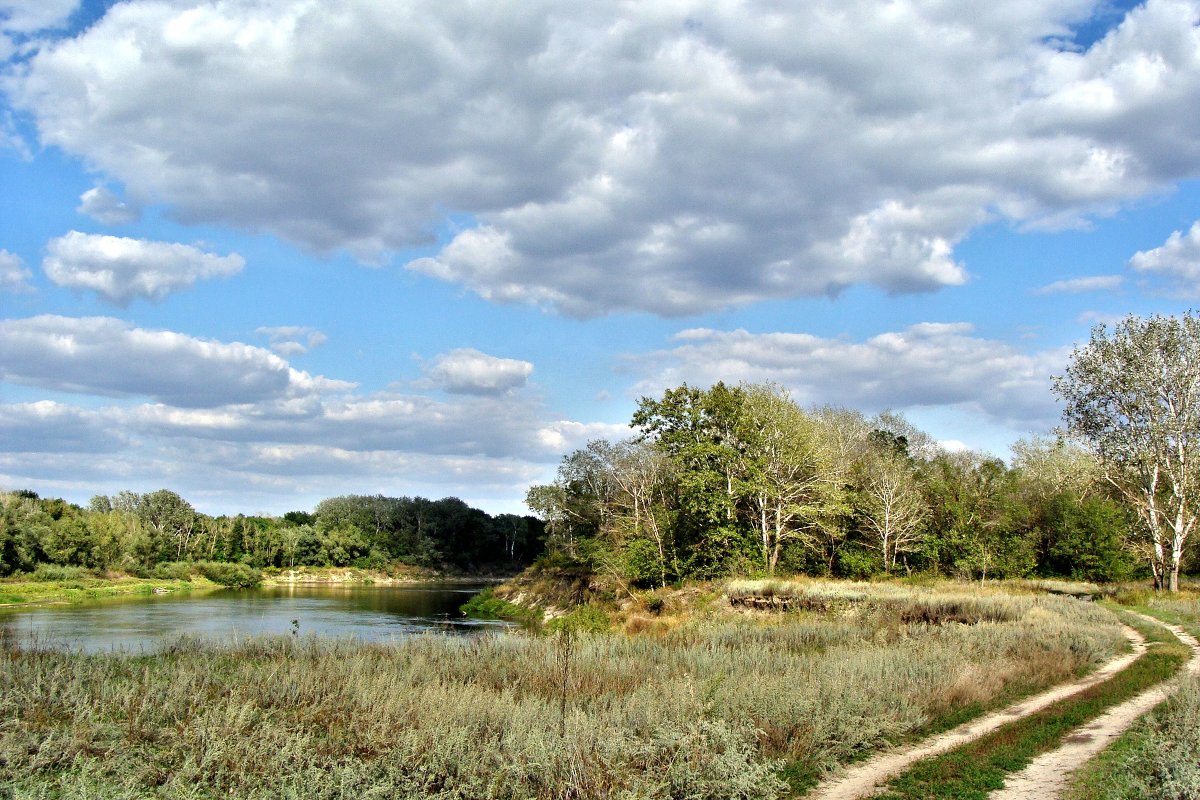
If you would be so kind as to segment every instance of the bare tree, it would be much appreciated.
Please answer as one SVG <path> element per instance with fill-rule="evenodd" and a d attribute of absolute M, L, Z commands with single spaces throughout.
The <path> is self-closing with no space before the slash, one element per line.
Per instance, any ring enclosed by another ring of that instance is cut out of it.
<path fill-rule="evenodd" d="M 921 534 L 928 515 L 928 508 L 916 482 L 907 457 L 903 454 L 879 447 L 873 447 L 860 463 L 861 473 L 856 505 L 859 517 L 873 536 L 873 546 L 881 552 L 884 570 L 894 569 L 900 553 L 913 552 L 921 540 Z"/>
<path fill-rule="evenodd" d="M 1095 452 L 1106 480 L 1133 506 L 1141 522 L 1140 550 L 1148 557 L 1156 587 L 1176 591 L 1185 545 L 1196 524 L 1197 460 L 1200 455 L 1200 320 L 1189 312 L 1181 317 L 1128 317 L 1116 325 L 1110 337 L 1104 324 L 1093 328 L 1089 343 L 1074 350 L 1065 374 L 1054 379 L 1054 391 L 1067 403 L 1063 413 L 1067 432 Z"/>

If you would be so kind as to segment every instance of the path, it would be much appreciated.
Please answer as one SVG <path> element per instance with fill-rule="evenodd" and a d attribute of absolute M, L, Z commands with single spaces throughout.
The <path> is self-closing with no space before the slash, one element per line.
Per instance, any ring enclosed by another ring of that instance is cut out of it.
<path fill-rule="evenodd" d="M 1078 728 L 1065 738 L 1062 746 L 1033 760 L 1026 769 L 1008 777 L 1004 788 L 989 795 L 989 800 L 1047 800 L 1060 797 L 1068 785 L 1072 773 L 1111 743 L 1139 718 L 1167 698 L 1177 682 L 1169 679 L 1109 710 L 1094 720 Z M 1200 642 L 1177 626 L 1163 623 L 1178 638 L 1192 649 L 1193 655 L 1183 672 L 1194 674 L 1200 673 Z"/>
<path fill-rule="evenodd" d="M 1128 666 L 1146 650 L 1145 639 L 1133 629 L 1123 625 L 1125 634 L 1134 648 L 1132 652 L 1113 659 L 1082 679 L 1063 684 L 908 747 L 884 753 L 848 768 L 830 780 L 824 782 L 805 796 L 805 800 L 854 800 L 871 796 L 878 787 L 917 761 L 940 754 L 979 738 L 1014 720 L 1030 715 L 1056 702 L 1105 680 Z M 1046 795 L 1021 795 L 1042 798 Z"/>

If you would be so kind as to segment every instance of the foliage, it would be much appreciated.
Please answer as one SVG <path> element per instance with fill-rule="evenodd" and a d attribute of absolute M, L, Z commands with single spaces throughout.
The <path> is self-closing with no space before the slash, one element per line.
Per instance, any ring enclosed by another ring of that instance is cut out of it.
<path fill-rule="evenodd" d="M 478 619 L 502 619 L 528 624 L 532 624 L 540 620 L 541 614 L 535 610 L 511 602 L 501 598 L 496 597 L 492 589 L 488 588 L 470 598 L 467 602 L 460 606 L 460 611 L 466 616 Z"/>
<path fill-rule="evenodd" d="M 1176 592 L 1186 544 L 1195 527 L 1200 496 L 1200 319 L 1188 312 L 1179 318 L 1155 316 L 1144 319 L 1131 316 L 1116 325 L 1110 337 L 1104 324 L 1094 327 L 1089 344 L 1075 348 L 1065 374 L 1054 379 L 1054 390 L 1066 404 L 1063 415 L 1068 432 L 1096 453 L 1105 478 L 1137 512 L 1142 553 L 1150 566 L 1156 586 Z"/>
<path fill-rule="evenodd" d="M 1133 574 L 1127 546 L 1129 519 L 1120 500 L 1107 494 L 1096 459 L 1085 450 L 1060 441 L 1040 439 L 1017 443 L 1014 467 L 979 453 L 946 451 L 894 412 L 872 418 L 839 408 L 801 409 L 784 390 L 772 385 L 717 385 L 705 390 L 684 385 L 655 398 L 642 398 L 630 424 L 638 434 L 626 441 L 595 440 L 564 458 L 554 483 L 530 488 L 526 502 L 546 521 L 549 551 L 568 562 L 582 564 L 623 590 L 664 586 L 673 581 L 786 572 L 861 578 L 914 571 L 980 580 L 1059 575 L 1081 579 L 1120 580 Z"/>
<path fill-rule="evenodd" d="M 550 620 L 545 627 L 545 631 L 550 634 L 562 632 L 577 633 L 602 633 L 608 631 L 611 627 L 611 622 L 607 614 L 601 609 L 595 606 L 583 605 L 575 608 L 567 614 Z"/>
<path fill-rule="evenodd" d="M 206 578 L 220 585 L 233 588 L 251 588 L 260 585 L 262 581 L 262 573 L 258 570 L 239 563 L 206 562 L 201 561 L 195 564 L 197 571 Z"/>
<path fill-rule="evenodd" d="M 252 570 L 267 567 L 340 566 L 387 569 L 395 562 L 465 570 L 517 570 L 542 552 L 543 524 L 533 517 L 504 514 L 492 517 L 454 498 L 439 500 L 358 496 L 333 497 L 320 504 L 315 513 L 290 512 L 282 517 L 212 517 L 199 513 L 183 498 L 167 489 L 144 494 L 126 491 L 114 496 L 93 496 L 86 510 L 57 499 L 44 499 L 29 491 L 0 492 L 0 577 L 55 567 L 118 571 L 173 580 L 187 580 L 200 561 L 244 565 L 214 571 L 235 586 L 253 583 Z"/>

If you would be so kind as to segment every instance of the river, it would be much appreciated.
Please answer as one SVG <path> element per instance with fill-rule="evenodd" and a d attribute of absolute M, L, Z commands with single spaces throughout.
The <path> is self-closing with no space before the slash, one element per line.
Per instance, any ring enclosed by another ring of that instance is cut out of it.
<path fill-rule="evenodd" d="M 390 641 L 425 632 L 468 634 L 509 629 L 509 622 L 465 618 L 457 609 L 483 587 L 479 586 L 432 584 L 391 586 L 332 585 L 281 585 L 251 590 L 223 590 L 112 598 L 76 604 L 37 606 L 0 609 L 0 630 L 22 645 L 34 643 L 95 653 L 113 650 L 149 653 L 186 636 L 229 641 L 264 634 L 354 638 L 364 641 Z"/>

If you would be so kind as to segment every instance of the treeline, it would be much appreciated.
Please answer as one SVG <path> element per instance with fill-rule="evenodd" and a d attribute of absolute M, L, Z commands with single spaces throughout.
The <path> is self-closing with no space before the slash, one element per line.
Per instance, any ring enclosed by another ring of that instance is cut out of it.
<path fill-rule="evenodd" d="M 631 423 L 636 435 L 623 441 L 598 440 L 564 458 L 553 483 L 530 488 L 526 502 L 546 521 L 549 547 L 559 558 L 581 562 L 595 570 L 643 588 L 689 578 L 712 578 L 735 574 L 811 574 L 861 578 L 887 573 L 920 572 L 975 579 L 1054 576 L 1103 581 L 1131 578 L 1144 562 L 1128 545 L 1132 513 L 1108 488 L 1089 453 L 1054 440 L 1035 439 L 1015 444 L 1012 465 L 979 453 L 946 451 L 898 415 L 885 413 L 873 418 L 842 408 L 801 409 L 782 389 L 771 385 L 728 386 L 720 382 L 708 390 L 686 385 L 640 401 Z"/>
<path fill-rule="evenodd" d="M 397 562 L 419 566 L 469 571 L 486 569 L 513 570 L 530 563 L 543 549 L 543 524 L 534 517 L 508 514 L 492 516 L 453 497 L 434 501 L 419 497 L 343 496 L 323 500 L 313 512 L 290 512 L 282 516 L 209 516 L 198 512 L 176 492 L 161 490 L 144 494 L 126 491 L 113 496 L 95 496 L 86 509 L 59 499 L 45 499 L 30 491 L 0 492 L 0 576 L 33 571 L 42 564 L 137 572 L 172 562 L 236 563 L 249 567 L 350 566 L 383 570 Z"/>

